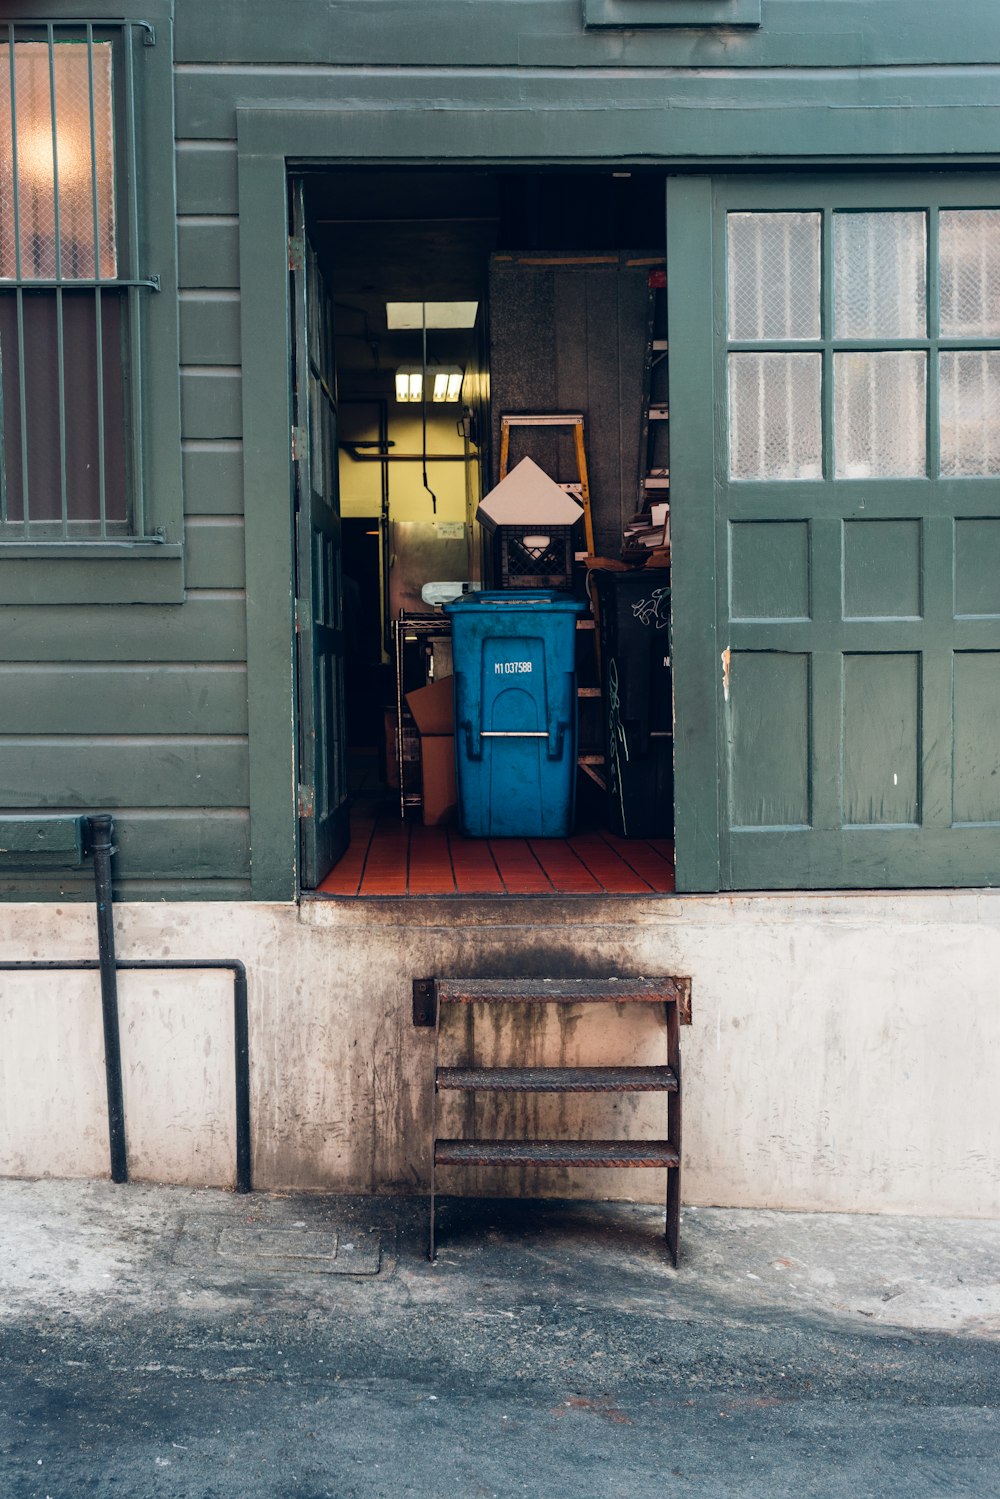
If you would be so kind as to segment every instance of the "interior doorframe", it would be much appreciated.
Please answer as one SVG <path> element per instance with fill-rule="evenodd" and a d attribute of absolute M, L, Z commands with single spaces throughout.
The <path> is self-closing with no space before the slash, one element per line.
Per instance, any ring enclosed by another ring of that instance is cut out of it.
<path fill-rule="evenodd" d="M 680 112 L 669 128 L 664 110 L 597 111 L 589 109 L 440 110 L 401 105 L 397 108 L 237 108 L 246 576 L 251 892 L 254 900 L 296 901 L 299 891 L 291 434 L 290 321 L 288 278 L 287 178 L 290 168 L 334 166 L 471 168 L 654 167 L 667 172 L 680 161 L 703 174 L 751 157 L 759 169 L 795 167 L 795 160 L 780 155 L 787 139 L 817 139 L 816 107 L 715 112 L 713 130 L 706 132 L 703 111 Z M 691 892 L 719 890 L 718 786 L 714 766 L 698 753 L 707 729 L 716 725 L 717 674 L 714 546 L 687 517 L 712 489 L 713 424 L 711 266 L 691 267 L 700 214 L 710 205 L 711 177 L 691 175 L 670 180 L 667 254 L 681 257 L 704 281 L 693 299 L 671 307 L 672 362 L 678 349 L 694 382 L 686 395 L 674 384 L 671 522 L 682 560 L 672 579 L 680 629 L 674 635 L 677 780 L 683 792 L 677 826 L 679 888 Z M 870 135 L 866 167 L 885 159 L 885 137 L 872 118 L 858 136 Z M 907 165 L 934 166 L 938 159 L 910 157 Z"/>

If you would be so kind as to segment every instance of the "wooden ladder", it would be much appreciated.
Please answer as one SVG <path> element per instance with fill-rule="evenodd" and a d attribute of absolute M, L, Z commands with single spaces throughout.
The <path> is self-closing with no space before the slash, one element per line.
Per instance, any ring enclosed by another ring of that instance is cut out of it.
<path fill-rule="evenodd" d="M 679 1251 L 681 1128 L 681 1082 L 679 1024 L 690 1022 L 691 982 L 682 976 L 605 979 L 521 980 L 443 978 L 414 981 L 414 1020 L 435 1027 L 428 1254 L 432 1262 L 436 1256 L 437 1169 L 442 1166 L 495 1165 L 634 1168 L 655 1167 L 667 1170 L 665 1236 L 672 1263 L 677 1266 Z M 461 1066 L 441 1066 L 442 1023 L 446 1008 L 475 1006 L 520 1008 L 539 1005 L 640 1004 L 662 1006 L 666 1030 L 665 1060 L 655 1066 L 545 1067 L 522 1066 L 482 1067 L 471 1060 Z M 655 1092 L 667 1095 L 665 1136 L 655 1140 L 442 1138 L 437 1136 L 437 1103 L 440 1093 L 450 1091 L 514 1094 L 565 1093 L 608 1094 Z M 418 985 L 421 1007 L 418 1019 Z"/>
<path fill-rule="evenodd" d="M 582 505 L 587 553 L 592 559 L 595 555 L 595 548 L 584 432 L 585 419 L 583 413 L 529 413 L 525 414 L 501 414 L 501 436 L 499 478 L 503 480 L 509 472 L 510 434 L 512 428 L 551 428 L 567 427 L 572 429 L 578 481 L 558 485 Z M 583 750 L 577 756 L 577 766 L 604 791 L 606 786 L 603 770 L 604 754 L 591 750 Z M 600 686 L 577 686 L 577 699 L 600 698 Z M 578 620 L 577 629 L 595 629 L 595 619 Z"/>
<path fill-rule="evenodd" d="M 595 549 L 584 435 L 584 417 L 582 413 L 560 413 L 502 414 L 499 477 L 501 481 L 507 476 L 509 468 L 510 428 L 552 428 L 567 427 L 572 429 L 577 476 L 577 481 L 558 485 L 577 500 L 582 506 L 587 554 L 593 558 Z"/>

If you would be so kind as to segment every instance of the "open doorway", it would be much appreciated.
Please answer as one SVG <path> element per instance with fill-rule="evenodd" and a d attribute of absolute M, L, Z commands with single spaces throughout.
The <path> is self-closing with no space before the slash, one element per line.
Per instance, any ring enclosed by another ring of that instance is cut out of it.
<path fill-rule="evenodd" d="M 593 618 L 582 620 L 577 640 L 580 728 L 574 827 L 566 839 L 464 839 L 429 764 L 442 747 L 420 732 L 406 698 L 452 675 L 449 627 L 432 584 L 492 585 L 501 581 L 492 541 L 476 522 L 478 504 L 509 468 L 527 456 L 564 488 L 580 477 L 573 429 L 514 426 L 503 441 L 504 416 L 577 414 L 583 419 L 591 525 L 577 527 L 563 588 L 591 604 L 595 562 L 610 570 L 650 560 L 639 600 L 656 627 L 668 615 L 669 565 L 665 298 L 655 295 L 664 283 L 664 181 L 660 172 L 446 172 L 417 170 L 315 171 L 302 178 L 305 226 L 333 307 L 344 647 L 343 724 L 347 746 L 351 837 L 345 853 L 315 884 L 321 893 L 375 895 L 462 893 L 663 893 L 673 889 L 671 730 L 668 629 L 655 643 L 665 671 L 643 686 L 642 733 L 658 740 L 657 815 L 631 829 L 607 752 L 607 695 Z"/>

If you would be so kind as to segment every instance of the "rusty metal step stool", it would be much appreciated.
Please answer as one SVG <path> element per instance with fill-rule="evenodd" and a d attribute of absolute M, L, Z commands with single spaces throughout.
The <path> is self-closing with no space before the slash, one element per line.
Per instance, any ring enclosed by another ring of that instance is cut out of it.
<path fill-rule="evenodd" d="M 681 1125 L 681 1085 L 679 1025 L 690 1022 L 691 983 L 687 977 L 661 976 L 633 978 L 546 980 L 502 980 L 445 978 L 414 980 L 414 1023 L 435 1026 L 434 1089 L 432 1106 L 429 1259 L 436 1259 L 437 1167 L 447 1165 L 520 1165 L 575 1167 L 654 1167 L 667 1170 L 665 1236 L 673 1265 L 678 1263 L 679 1233 Z M 641 1066 L 521 1067 L 440 1066 L 442 1014 L 445 1006 L 546 1006 L 551 1005 L 629 1004 L 662 1005 L 666 1030 L 666 1065 Z M 453 1139 L 437 1137 L 437 1098 L 444 1091 L 538 1094 L 658 1092 L 667 1095 L 666 1138 L 650 1140 L 592 1139 Z"/>

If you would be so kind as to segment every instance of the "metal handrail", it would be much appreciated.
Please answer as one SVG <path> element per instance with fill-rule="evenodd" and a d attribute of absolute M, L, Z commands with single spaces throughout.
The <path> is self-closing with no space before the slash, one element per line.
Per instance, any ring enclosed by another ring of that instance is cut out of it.
<path fill-rule="evenodd" d="M 107 814 L 84 818 L 90 830 L 90 846 L 94 857 L 99 957 L 95 959 L 33 960 L 0 960 L 0 972 L 37 971 L 95 971 L 100 973 L 105 1055 L 111 1178 L 114 1183 L 127 1183 L 128 1176 L 117 985 L 117 971 L 225 970 L 233 973 L 234 1052 L 235 1056 L 236 1192 L 243 1194 L 252 1192 L 249 1055 L 248 993 L 246 966 L 238 959 L 118 959 L 115 952 L 110 860 L 113 849 L 113 821 Z"/>

